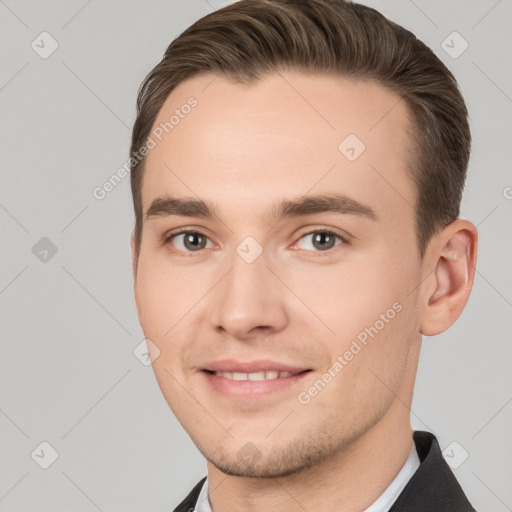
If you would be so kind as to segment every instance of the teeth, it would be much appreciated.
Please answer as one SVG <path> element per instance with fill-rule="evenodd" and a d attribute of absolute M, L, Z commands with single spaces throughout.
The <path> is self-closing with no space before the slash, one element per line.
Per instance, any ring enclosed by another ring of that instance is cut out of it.
<path fill-rule="evenodd" d="M 268 380 L 272 379 L 289 377 L 293 375 L 290 371 L 260 371 L 258 372 L 247 373 L 237 372 L 214 372 L 215 375 L 220 376 L 233 380 L 246 380 L 257 381 Z"/>

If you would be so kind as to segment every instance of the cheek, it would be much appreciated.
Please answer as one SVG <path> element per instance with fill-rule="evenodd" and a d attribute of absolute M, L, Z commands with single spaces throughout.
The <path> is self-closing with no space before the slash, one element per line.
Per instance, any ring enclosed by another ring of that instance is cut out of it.
<path fill-rule="evenodd" d="M 166 262 L 159 256 L 148 256 L 141 254 L 138 271 L 136 287 L 135 291 L 141 325 L 147 337 L 153 336 L 156 340 L 171 338 L 174 330 L 174 325 L 179 326 L 179 322 L 200 298 L 204 281 L 192 272 L 186 272 L 178 266 L 173 266 Z"/>
<path fill-rule="evenodd" d="M 151 340 L 157 347 L 161 354 L 169 349 L 171 345 L 168 341 L 172 339 L 173 327 L 177 321 L 176 317 L 177 313 L 177 305 L 173 298 L 179 291 L 171 291 L 166 277 L 159 274 L 154 267 L 139 264 L 139 270 L 135 289 L 135 293 L 138 310 L 140 324 L 144 334 L 145 338 Z M 157 364 L 158 358 L 153 364 Z"/>
<path fill-rule="evenodd" d="M 390 404 L 397 392 L 406 367 L 407 356 L 412 338 L 411 320 L 414 310 L 410 305 L 405 305 L 396 301 L 388 308 L 375 308 L 374 313 L 365 312 L 363 316 L 355 306 L 354 313 L 359 318 L 354 323 L 349 317 L 347 322 L 339 320 L 337 338 L 328 348 L 331 360 L 330 373 L 336 375 L 331 391 L 335 394 L 334 400 L 347 411 L 362 411 L 375 411 L 380 410 Z M 324 398 L 328 403 L 329 399 L 327 394 Z M 330 369 L 325 369 L 328 374 Z"/>
<path fill-rule="evenodd" d="M 412 264 L 405 262 L 399 266 L 388 262 L 397 255 L 383 254 L 376 258 L 347 262 L 346 265 L 323 267 L 309 273 L 307 278 L 305 272 L 291 282 L 291 286 L 303 300 L 329 328 L 326 336 L 316 338 L 330 358 L 331 362 L 335 361 L 340 355 L 343 359 L 343 366 L 351 367 L 350 374 L 360 368 L 362 373 L 353 376 L 358 380 L 375 379 L 367 369 L 373 369 L 376 373 L 391 377 L 402 371 L 405 355 L 413 335 L 413 328 L 417 314 L 414 302 L 414 294 L 410 293 L 417 278 Z M 311 325 L 302 325 L 306 332 L 311 332 Z"/>
<path fill-rule="evenodd" d="M 192 340 L 200 339 L 198 332 L 198 315 L 206 303 L 205 296 L 210 288 L 208 276 L 194 265 L 186 266 L 173 265 L 158 255 L 149 257 L 141 255 L 137 280 L 136 294 L 139 311 L 139 319 L 145 338 L 149 339 L 158 348 L 158 356 L 151 363 L 159 385 L 166 396 L 180 396 L 180 387 L 172 376 L 181 381 L 190 365 L 186 358 L 190 352 Z"/>
<path fill-rule="evenodd" d="M 302 272 L 294 277 L 290 272 L 290 286 L 317 315 L 326 323 L 337 338 L 344 338 L 354 336 L 378 320 L 380 315 L 385 313 L 398 300 L 402 294 L 401 290 L 403 286 L 392 273 L 386 272 L 378 262 L 361 261 L 315 268 L 311 267 L 308 273 Z"/>

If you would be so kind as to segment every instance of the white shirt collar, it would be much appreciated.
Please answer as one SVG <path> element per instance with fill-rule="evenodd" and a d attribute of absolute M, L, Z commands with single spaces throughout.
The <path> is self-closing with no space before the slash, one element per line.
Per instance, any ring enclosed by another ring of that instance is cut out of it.
<path fill-rule="evenodd" d="M 378 498 L 367 508 L 362 512 L 387 512 L 403 490 L 408 482 L 420 465 L 420 460 L 416 450 L 415 444 L 413 440 L 409 455 L 403 467 L 390 484 Z"/>
<path fill-rule="evenodd" d="M 390 484 L 378 498 L 367 508 L 363 512 L 387 512 L 398 497 L 408 482 L 419 466 L 420 462 L 414 442 L 412 442 L 411 449 L 407 460 L 402 468 Z M 199 495 L 193 512 L 212 512 L 208 496 L 208 479 L 206 479 Z"/>

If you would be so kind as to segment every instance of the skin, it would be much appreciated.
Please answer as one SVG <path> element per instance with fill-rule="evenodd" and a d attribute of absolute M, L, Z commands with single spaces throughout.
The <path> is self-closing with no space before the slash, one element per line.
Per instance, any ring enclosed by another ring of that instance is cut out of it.
<path fill-rule="evenodd" d="M 203 75 L 184 81 L 170 94 L 154 125 L 164 122 L 193 95 L 199 103 L 148 155 L 142 191 L 144 213 L 155 198 L 168 194 L 211 201 L 218 215 L 212 221 L 195 217 L 157 216 L 144 221 L 140 256 L 136 262 L 132 235 L 134 286 L 138 317 L 146 338 L 160 351 L 152 366 L 168 405 L 207 460 L 212 511 L 325 510 L 361 511 L 378 498 L 404 464 L 412 444 L 410 408 L 422 336 L 440 334 L 456 321 L 465 306 L 473 284 L 477 242 L 477 229 L 469 221 L 458 219 L 433 237 L 423 258 L 418 253 L 414 221 L 415 189 L 408 172 L 412 155 L 407 107 L 391 92 L 376 83 L 290 71 L 270 75 L 254 86 L 237 85 L 223 76 Z M 312 369 L 299 385 L 260 400 L 229 400 L 208 386 L 201 370 L 208 361 L 224 358 L 243 360 L 270 359 Z M 373 209 L 376 220 L 353 214 L 323 213 L 276 221 L 270 218 L 271 207 L 280 200 L 331 192 L 341 193 Z M 308 404 L 299 403 L 297 395 L 314 384 L 362 331 L 374 323 L 396 302 L 403 307 Z M 162 242 L 163 236 L 186 227 L 202 233 L 209 242 L 199 251 L 184 245 L 184 235 Z M 351 132 L 363 141 L 367 149 L 352 163 L 338 149 L 339 144 Z M 253 236 L 264 252 L 250 265 L 237 254 L 236 247 L 248 236 Z M 310 233 L 329 229 L 346 238 L 328 246 L 314 245 Z M 244 446 L 251 446 L 253 459 L 238 456 Z"/>

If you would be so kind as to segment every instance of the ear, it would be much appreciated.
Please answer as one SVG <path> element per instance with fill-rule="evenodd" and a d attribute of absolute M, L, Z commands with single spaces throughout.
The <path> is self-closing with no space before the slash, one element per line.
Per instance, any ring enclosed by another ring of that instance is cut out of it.
<path fill-rule="evenodd" d="M 422 311 L 420 328 L 421 334 L 431 336 L 439 334 L 447 330 L 460 316 L 469 298 L 474 280 L 477 254 L 478 236 L 476 227 L 470 222 L 466 220 L 458 219 L 434 236 L 430 243 L 425 256 L 426 270 L 430 272 L 424 282 L 422 293 Z"/>
<path fill-rule="evenodd" d="M 133 230 L 130 237 L 131 259 L 132 264 L 133 282 L 134 297 L 136 306 L 137 314 L 139 322 L 142 326 L 141 319 L 141 311 L 139 302 L 138 298 L 137 285 L 137 264 L 138 264 L 136 252 L 136 246 L 135 239 L 134 230 Z"/>
<path fill-rule="evenodd" d="M 135 236 L 134 234 L 135 230 L 133 230 L 130 237 L 131 258 L 132 266 L 133 281 L 136 282 L 137 272 L 137 257 L 135 247 Z"/>

